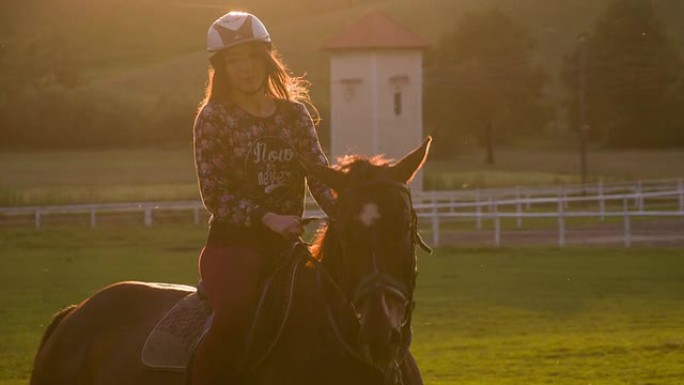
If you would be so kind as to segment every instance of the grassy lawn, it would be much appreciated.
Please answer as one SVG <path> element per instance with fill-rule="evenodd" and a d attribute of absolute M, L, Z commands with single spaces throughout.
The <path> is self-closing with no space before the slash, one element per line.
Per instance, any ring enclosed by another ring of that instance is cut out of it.
<path fill-rule="evenodd" d="M 484 154 L 481 149 L 471 147 L 454 150 L 458 153 L 456 159 L 448 161 L 429 160 L 426 178 L 437 187 L 445 189 L 478 188 L 487 188 L 509 186 L 575 184 L 581 182 L 579 153 L 575 149 L 567 148 L 555 148 L 551 145 L 543 144 L 534 144 L 520 147 L 502 146 L 496 149 L 496 164 L 491 166 L 485 165 L 483 161 Z M 682 178 L 684 174 L 684 150 L 679 149 L 667 150 L 593 150 L 588 151 L 588 181 L 593 182 L 600 180 L 608 181 Z"/>
<path fill-rule="evenodd" d="M 194 170 L 192 149 L 189 143 L 186 147 L 171 149 L 127 149 L 94 151 L 14 152 L 0 152 L 0 206 L 35 205 L 158 200 L 188 200 L 199 199 Z M 453 189 L 561 184 L 578 182 L 578 156 L 574 151 L 549 148 L 523 148 L 503 147 L 497 150 L 497 165 L 488 166 L 483 163 L 480 149 L 460 149 L 458 157 L 452 161 L 429 160 L 426 165 L 426 187 Z M 622 180 L 678 178 L 684 176 L 684 150 L 670 150 L 648 151 L 603 150 L 590 153 L 590 180 Z"/>
<path fill-rule="evenodd" d="M 413 348 L 427 384 L 680 384 L 684 374 L 684 325 L 684 249 L 547 249 L 543 248 L 493 249 L 441 248 L 433 256 L 420 255 L 420 271 Z M 79 301 L 103 286 L 119 280 L 134 279 L 192 284 L 197 281 L 196 258 L 205 236 L 204 226 L 170 225 L 147 227 L 102 226 L 95 229 L 72 227 L 50 227 L 39 231 L 31 229 L 4 229 L 0 238 L 0 356 L 0 385 L 25 384 L 29 374 L 31 361 L 43 329 L 53 313 L 65 305 Z"/>
<path fill-rule="evenodd" d="M 194 172 L 192 149 L 189 144 L 187 147 L 174 149 L 137 149 L 37 152 L 12 152 L 0 153 L 0 202 L 1 206 L 64 204 L 155 200 L 185 200 L 200 199 Z"/>
<path fill-rule="evenodd" d="M 558 251 L 545 249 L 487 250 L 442 249 L 435 256 L 422 258 L 419 315 L 415 325 L 416 338 L 415 351 L 429 384 L 675 384 L 681 381 L 684 356 L 684 329 L 678 320 L 684 315 L 684 274 L 681 270 L 684 253 L 680 250 L 595 250 L 579 249 Z"/>

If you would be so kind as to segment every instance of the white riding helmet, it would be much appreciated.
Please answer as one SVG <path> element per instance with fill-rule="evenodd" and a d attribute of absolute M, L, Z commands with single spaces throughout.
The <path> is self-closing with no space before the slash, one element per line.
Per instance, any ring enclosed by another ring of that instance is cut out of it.
<path fill-rule="evenodd" d="M 216 52 L 239 44 L 256 41 L 260 42 L 271 43 L 271 38 L 263 23 L 255 16 L 249 13 L 233 11 L 226 14 L 213 22 L 208 31 L 207 50 L 212 54 Z"/>

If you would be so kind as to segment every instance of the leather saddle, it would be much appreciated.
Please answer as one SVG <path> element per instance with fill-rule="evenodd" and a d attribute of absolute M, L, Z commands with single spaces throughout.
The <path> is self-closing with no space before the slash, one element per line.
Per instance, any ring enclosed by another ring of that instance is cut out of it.
<path fill-rule="evenodd" d="M 202 337 L 212 321 L 213 310 L 204 297 L 200 282 L 196 291 L 190 292 L 176 303 L 160 320 L 147 337 L 141 352 L 141 360 L 146 367 L 157 370 L 185 371 Z M 247 367 L 254 368 L 266 358 L 279 339 L 287 319 L 291 305 L 297 273 L 307 262 L 310 255 L 307 245 L 303 243 L 295 243 L 290 250 L 274 260 L 273 266 L 269 269 L 262 284 L 262 293 L 254 315 L 251 328 L 245 338 L 248 346 L 247 359 Z"/>

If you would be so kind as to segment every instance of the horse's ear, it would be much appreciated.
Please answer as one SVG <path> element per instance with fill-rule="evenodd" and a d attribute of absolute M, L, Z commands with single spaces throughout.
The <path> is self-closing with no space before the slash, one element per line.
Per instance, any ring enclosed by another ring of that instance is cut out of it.
<path fill-rule="evenodd" d="M 410 182 L 424 163 L 427 157 L 432 139 L 429 135 L 419 147 L 408 154 L 402 159 L 391 167 L 391 174 L 393 179 L 399 182 L 406 183 Z"/>
<path fill-rule="evenodd" d="M 311 163 L 300 157 L 299 159 L 300 163 L 308 175 L 312 176 L 337 192 L 344 190 L 347 184 L 346 178 L 346 174 L 338 170 L 318 164 Z"/>

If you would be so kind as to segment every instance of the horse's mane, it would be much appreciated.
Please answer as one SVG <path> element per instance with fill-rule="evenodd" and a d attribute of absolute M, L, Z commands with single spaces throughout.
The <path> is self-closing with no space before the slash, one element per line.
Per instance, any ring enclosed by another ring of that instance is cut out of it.
<path fill-rule="evenodd" d="M 371 179 L 377 175 L 377 171 L 390 165 L 391 160 L 382 155 L 378 155 L 371 158 L 358 155 L 347 155 L 339 158 L 337 164 L 333 167 L 345 173 L 349 176 L 349 180 L 352 185 L 358 183 Z M 328 231 L 328 225 L 326 224 L 318 228 L 318 229 L 310 246 L 310 250 L 313 256 L 321 262 L 324 257 L 323 247 Z"/>

